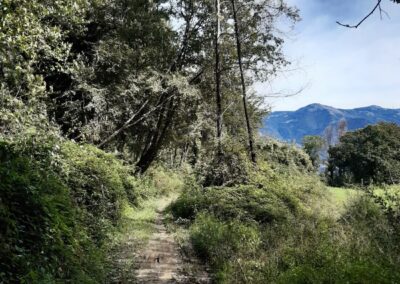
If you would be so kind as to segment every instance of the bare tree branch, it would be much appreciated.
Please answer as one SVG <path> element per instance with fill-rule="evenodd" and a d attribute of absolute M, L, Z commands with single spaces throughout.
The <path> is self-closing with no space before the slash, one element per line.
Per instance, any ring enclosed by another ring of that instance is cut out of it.
<path fill-rule="evenodd" d="M 290 93 L 277 92 L 268 94 L 269 95 L 265 95 L 262 97 L 271 98 L 287 98 L 299 95 L 309 86 L 304 86 L 300 89 L 294 92 Z"/>
<path fill-rule="evenodd" d="M 117 130 L 111 135 L 101 143 L 97 146 L 100 148 L 101 148 L 106 144 L 112 140 L 114 138 L 120 133 L 124 130 L 129 127 L 131 122 L 137 117 L 149 102 L 149 100 L 147 100 L 140 108 L 137 112 L 130 117 L 123 125 L 122 127 L 121 127 Z"/>
<path fill-rule="evenodd" d="M 159 109 L 165 105 L 161 104 L 160 104 L 150 110 L 135 121 L 133 121 L 142 111 L 149 102 L 149 100 L 147 100 L 134 115 L 133 115 L 118 129 L 112 134 L 97 146 L 100 148 L 102 148 L 111 141 L 123 131 L 133 126 L 142 121 L 158 109 Z M 189 84 L 193 84 L 200 78 L 204 71 L 205 70 L 201 69 L 188 81 Z M 172 91 L 171 91 L 166 94 L 170 97 L 167 97 L 166 102 L 171 100 L 174 97 L 178 95 Z"/>
<path fill-rule="evenodd" d="M 368 15 L 365 16 L 359 23 L 355 25 L 343 24 L 341 22 L 337 21 L 336 23 L 341 26 L 348 28 L 357 28 L 366 20 L 373 14 L 374 14 L 378 8 L 382 16 L 383 9 L 382 11 L 381 4 L 382 0 L 378 0 L 377 4 L 375 6 Z"/>

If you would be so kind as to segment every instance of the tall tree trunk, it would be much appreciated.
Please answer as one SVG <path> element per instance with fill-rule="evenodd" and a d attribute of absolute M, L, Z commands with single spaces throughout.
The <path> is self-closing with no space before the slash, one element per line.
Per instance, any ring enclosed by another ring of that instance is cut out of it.
<path fill-rule="evenodd" d="M 248 135 L 248 140 L 250 156 L 253 163 L 256 163 L 256 153 L 254 147 L 254 143 L 253 132 L 250 120 L 247 106 L 247 102 L 246 85 L 243 67 L 242 60 L 241 40 L 240 35 L 237 13 L 235 0 L 231 0 L 233 12 L 234 20 L 235 32 L 237 52 L 238 62 L 240 72 L 242 89 L 242 93 L 243 105 L 246 123 Z"/>
<path fill-rule="evenodd" d="M 216 100 L 216 111 L 217 116 L 216 120 L 217 128 L 218 152 L 218 156 L 222 155 L 222 108 L 221 85 L 221 79 L 220 56 L 220 0 L 215 0 L 216 17 L 215 28 L 216 28 L 215 35 L 215 82 L 216 86 L 215 90 Z"/>

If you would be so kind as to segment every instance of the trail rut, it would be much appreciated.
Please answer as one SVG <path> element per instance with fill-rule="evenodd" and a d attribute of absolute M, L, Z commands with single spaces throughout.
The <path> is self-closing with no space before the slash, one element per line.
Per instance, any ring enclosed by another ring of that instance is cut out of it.
<path fill-rule="evenodd" d="M 140 256 L 138 258 L 138 269 L 136 272 L 137 283 L 160 283 L 164 284 L 175 283 L 189 283 L 193 284 L 198 283 L 211 283 L 207 272 L 204 266 L 200 264 L 197 259 L 184 256 L 174 238 L 167 230 L 164 224 L 163 208 L 159 208 L 155 222 L 155 232 L 150 239 L 146 247 L 140 252 Z"/>
<path fill-rule="evenodd" d="M 146 283 L 171 284 L 169 283 L 190 284 L 206 284 L 211 283 L 209 275 L 205 266 L 196 258 L 188 241 L 184 241 L 185 244 L 181 247 L 175 239 L 173 234 L 167 230 L 165 225 L 166 221 L 165 209 L 176 197 L 163 197 L 159 199 L 148 202 L 141 210 L 133 212 L 126 217 L 126 230 L 120 237 L 119 243 L 114 250 L 111 256 L 112 260 L 112 268 L 107 283 L 120 284 L 135 283 L 139 284 Z M 150 232 L 150 239 L 142 236 Z"/>

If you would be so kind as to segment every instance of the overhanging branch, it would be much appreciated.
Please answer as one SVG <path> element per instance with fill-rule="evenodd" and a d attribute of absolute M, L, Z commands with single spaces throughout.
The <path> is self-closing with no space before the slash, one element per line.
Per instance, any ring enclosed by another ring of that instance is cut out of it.
<path fill-rule="evenodd" d="M 379 9 L 379 10 L 382 15 L 383 9 L 382 11 L 381 4 L 382 0 L 378 0 L 377 4 L 375 6 L 368 15 L 365 16 L 359 23 L 355 25 L 343 24 L 341 22 L 337 21 L 336 23 L 341 26 L 348 28 L 357 28 L 366 20 L 372 15 L 374 14 L 377 9 Z"/>

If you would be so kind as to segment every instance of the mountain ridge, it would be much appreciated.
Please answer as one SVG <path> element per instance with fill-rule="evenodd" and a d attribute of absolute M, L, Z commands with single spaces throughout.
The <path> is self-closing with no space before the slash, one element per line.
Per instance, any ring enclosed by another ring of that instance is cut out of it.
<path fill-rule="evenodd" d="M 277 111 L 273 112 L 263 120 L 263 124 L 260 130 L 262 135 L 271 136 L 280 140 L 290 142 L 294 142 L 300 144 L 303 137 L 307 135 L 316 135 L 323 136 L 330 132 L 332 137 L 331 145 L 337 143 L 338 137 L 339 127 L 345 127 L 347 131 L 351 131 L 381 122 L 392 122 L 400 125 L 400 109 L 383 108 L 383 107 L 376 105 L 346 109 L 337 108 L 317 103 L 314 103 L 303 107 L 295 111 Z"/>

